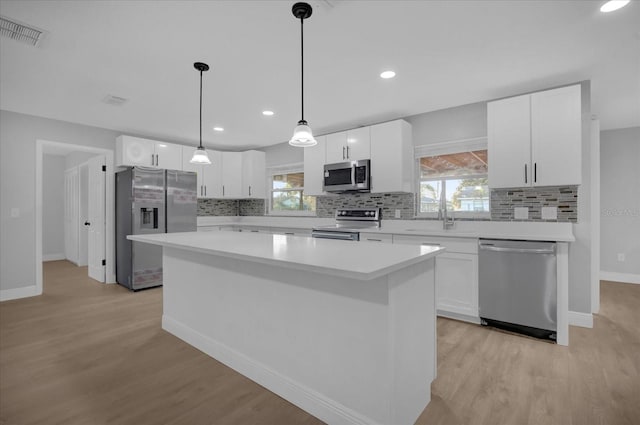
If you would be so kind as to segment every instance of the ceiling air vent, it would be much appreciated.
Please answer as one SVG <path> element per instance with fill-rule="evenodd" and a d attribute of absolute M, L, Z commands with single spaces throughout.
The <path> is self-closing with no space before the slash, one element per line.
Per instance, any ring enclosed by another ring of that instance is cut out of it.
<path fill-rule="evenodd" d="M 128 101 L 128 99 L 121 97 L 112 95 L 108 95 L 103 98 L 102 102 L 108 104 L 117 106 L 121 106 L 122 105 Z"/>
<path fill-rule="evenodd" d="M 19 22 L 4 16 L 0 15 L 0 35 L 17 41 L 37 47 L 39 43 L 42 39 L 44 34 L 44 31 Z"/>

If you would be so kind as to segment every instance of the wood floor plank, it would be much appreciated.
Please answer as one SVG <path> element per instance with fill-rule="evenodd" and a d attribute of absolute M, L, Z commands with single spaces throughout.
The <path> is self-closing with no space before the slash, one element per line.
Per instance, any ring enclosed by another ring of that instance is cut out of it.
<path fill-rule="evenodd" d="M 0 303 L 0 425 L 61 424 L 97 425 L 184 424 L 246 425 L 321 424 L 317 419 L 161 329 L 162 289 L 158 288 L 133 293 L 118 285 L 104 285 L 87 278 L 87 270 L 62 261 L 44 263 L 44 292 L 42 296 Z M 638 425 L 640 420 L 640 286 L 602 281 L 601 312 L 595 316 L 593 329 L 570 327 L 571 347 L 564 347 L 448 319 L 438 318 L 438 376 L 432 386 L 432 400 L 416 423 L 422 425 L 531 425 L 535 424 L 582 425 Z"/>

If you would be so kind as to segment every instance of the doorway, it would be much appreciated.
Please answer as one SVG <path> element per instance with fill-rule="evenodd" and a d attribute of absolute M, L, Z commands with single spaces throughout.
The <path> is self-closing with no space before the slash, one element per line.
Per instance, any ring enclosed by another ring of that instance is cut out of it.
<path fill-rule="evenodd" d="M 86 169 L 82 170 L 87 173 L 87 194 L 93 193 L 94 202 L 87 201 L 88 214 L 98 217 L 97 221 L 104 224 L 94 226 L 94 231 L 87 225 L 87 244 L 86 252 L 94 252 L 96 256 L 93 261 L 99 256 L 99 267 L 91 267 L 92 258 L 88 257 L 90 277 L 103 283 L 115 283 L 115 229 L 114 204 L 115 200 L 114 181 L 114 154 L 112 150 L 44 140 L 36 140 L 36 209 L 35 213 L 36 253 L 35 257 L 36 277 L 36 293 L 42 293 L 43 277 L 42 267 L 43 255 L 43 201 L 44 197 L 43 188 L 43 167 L 45 156 L 53 153 L 59 155 L 68 155 L 72 153 L 89 157 L 96 158 L 97 163 L 92 159 L 86 160 Z M 78 174 L 82 169 L 78 166 Z M 90 177 L 95 174 L 94 179 Z"/>

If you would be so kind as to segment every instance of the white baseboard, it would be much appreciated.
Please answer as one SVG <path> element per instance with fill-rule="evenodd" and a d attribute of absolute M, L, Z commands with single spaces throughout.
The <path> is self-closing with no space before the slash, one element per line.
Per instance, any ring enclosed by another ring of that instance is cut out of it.
<path fill-rule="evenodd" d="M 43 293 L 38 291 L 36 285 L 33 285 L 25 287 L 10 289 L 0 290 L 0 302 L 29 297 L 41 295 Z"/>
<path fill-rule="evenodd" d="M 53 254 L 43 254 L 42 259 L 43 262 L 65 260 L 66 258 L 65 254 L 63 253 L 57 253 Z"/>
<path fill-rule="evenodd" d="M 604 280 L 608 281 L 628 283 L 636 284 L 640 284 L 640 274 L 623 273 L 603 271 L 600 271 L 600 280 Z"/>
<path fill-rule="evenodd" d="M 437 309 L 437 316 L 466 322 L 476 324 L 480 324 L 480 318 L 476 316 L 473 316 L 465 314 L 459 313 L 443 310 Z"/>
<path fill-rule="evenodd" d="M 593 315 L 590 313 L 585 313 L 572 311 L 568 311 L 568 317 L 569 325 L 577 326 L 582 327 L 589 328 L 593 328 Z"/>
<path fill-rule="evenodd" d="M 219 342 L 212 339 L 163 314 L 162 319 L 162 328 L 172 334 L 266 388 L 323 421 L 331 424 L 376 425 L 380 424 L 315 391 L 244 355 Z"/>

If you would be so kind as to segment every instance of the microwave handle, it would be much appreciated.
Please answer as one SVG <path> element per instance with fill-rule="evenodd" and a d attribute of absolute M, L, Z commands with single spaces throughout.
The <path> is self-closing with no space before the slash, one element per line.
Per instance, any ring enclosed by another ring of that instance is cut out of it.
<path fill-rule="evenodd" d="M 356 182 L 356 166 L 354 163 L 351 168 L 351 186 L 355 188 Z"/>

